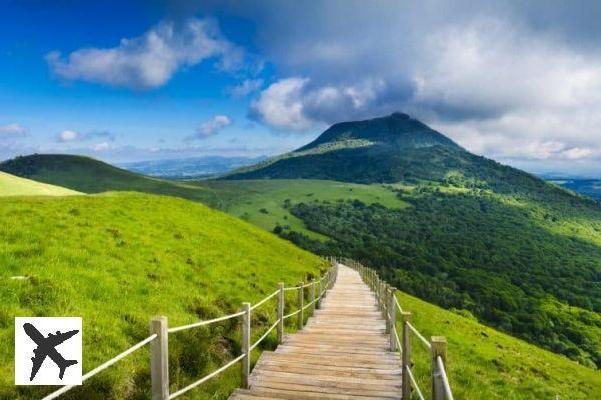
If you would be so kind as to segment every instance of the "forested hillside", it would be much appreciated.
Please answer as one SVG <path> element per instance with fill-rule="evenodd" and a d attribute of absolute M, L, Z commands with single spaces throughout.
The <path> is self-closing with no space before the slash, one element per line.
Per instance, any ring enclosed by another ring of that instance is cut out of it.
<path fill-rule="evenodd" d="M 391 209 L 378 204 L 368 205 L 358 200 L 334 202 L 300 202 L 290 208 L 291 214 L 304 221 L 308 229 L 330 237 L 325 242 L 313 240 L 285 226 L 277 226 L 274 231 L 296 243 L 317 253 L 348 255 L 379 269 L 385 278 L 404 290 L 445 307 L 466 310 L 491 325 L 593 367 L 601 367 L 601 270 L 601 222 L 594 207 L 582 206 L 578 209 L 546 207 L 520 196 L 496 194 L 490 191 L 429 183 L 414 185 L 398 185 L 392 188 L 403 201 L 412 204 L 409 208 Z"/>

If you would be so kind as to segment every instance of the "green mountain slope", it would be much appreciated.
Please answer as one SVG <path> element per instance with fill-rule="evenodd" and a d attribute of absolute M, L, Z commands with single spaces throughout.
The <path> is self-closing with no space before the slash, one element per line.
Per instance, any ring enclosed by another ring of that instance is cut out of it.
<path fill-rule="evenodd" d="M 98 193 L 108 191 L 135 191 L 175 196 L 193 200 L 202 200 L 206 202 L 215 202 L 215 193 L 205 188 L 189 185 L 184 182 L 172 181 L 149 177 L 127 171 L 88 157 L 69 155 L 36 154 L 28 156 L 14 158 L 0 163 L 0 171 L 41 182 L 60 186 L 86 193 Z"/>
<path fill-rule="evenodd" d="M 386 187 L 409 207 L 395 209 L 342 195 L 339 202 L 321 201 L 297 195 L 303 191 L 295 188 L 282 206 L 292 216 L 276 220 L 274 231 L 303 247 L 322 254 L 337 254 L 351 256 L 381 270 L 384 276 L 403 289 L 442 306 L 469 310 L 483 322 L 594 367 L 601 367 L 601 226 L 601 208 L 597 202 L 546 182 L 530 174 L 469 153 L 439 133 L 402 113 L 386 117 L 334 125 L 313 142 L 291 153 L 226 176 L 226 180 L 270 179 L 276 187 L 279 178 L 332 179 Z M 257 210 L 262 206 L 242 195 L 229 193 L 242 205 L 250 201 Z M 349 141 L 363 144 L 345 146 Z"/>
<path fill-rule="evenodd" d="M 31 196 L 35 195 L 54 196 L 75 195 L 81 193 L 57 186 L 42 183 L 27 179 L 22 178 L 2 172 L 0 172 L 0 196 Z"/>
<path fill-rule="evenodd" d="M 401 292 L 397 294 L 399 302 L 405 310 L 412 312 L 413 323 L 426 338 L 435 335 L 446 335 L 448 343 L 447 367 L 455 399 L 511 400 L 524 399 L 595 399 L 601 397 L 601 374 L 565 358 L 479 324 L 468 312 L 464 316 L 445 310 Z M 414 336 L 413 340 L 413 369 L 418 383 L 425 392 L 429 393 L 430 354 Z"/>
<path fill-rule="evenodd" d="M 256 227 L 199 204 L 180 199 L 142 194 L 123 193 L 88 196 L 13 198 L 0 198 L 0 281 L 0 367 L 0 399 L 40 399 L 53 388 L 13 386 L 14 316 L 82 316 L 84 335 L 84 372 L 92 369 L 148 335 L 148 321 L 155 315 L 167 315 L 171 327 L 238 311 L 243 301 L 256 301 L 273 292 L 280 280 L 292 284 L 307 279 L 308 274 L 318 275 L 326 266 L 322 260 Z M 228 361 L 238 351 L 239 333 L 236 324 L 227 322 L 206 328 L 170 335 L 170 359 L 173 387 L 182 387 Z M 149 356 L 146 348 L 125 359 L 66 395 L 64 399 L 149 399 Z M 238 368 L 233 368 L 223 378 L 204 386 L 187 398 L 226 398 L 230 390 L 238 384 Z M 256 310 L 253 324 L 257 336 L 276 319 L 274 302 Z"/>

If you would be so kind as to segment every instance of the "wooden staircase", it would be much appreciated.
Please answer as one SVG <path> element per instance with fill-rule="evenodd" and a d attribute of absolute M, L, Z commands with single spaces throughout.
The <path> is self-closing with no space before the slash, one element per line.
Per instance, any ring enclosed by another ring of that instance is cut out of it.
<path fill-rule="evenodd" d="M 356 399 L 360 400 L 379 399 L 401 399 L 401 363 L 398 353 L 390 352 L 390 338 L 385 332 L 385 321 L 377 306 L 375 295 L 362 280 L 358 272 L 346 266 L 339 265 L 338 277 L 334 286 L 323 300 L 320 308 L 301 331 L 285 337 L 284 343 L 273 352 L 264 352 L 252 372 L 249 382 L 250 389 L 237 389 L 230 398 L 238 400 L 275 399 Z"/>

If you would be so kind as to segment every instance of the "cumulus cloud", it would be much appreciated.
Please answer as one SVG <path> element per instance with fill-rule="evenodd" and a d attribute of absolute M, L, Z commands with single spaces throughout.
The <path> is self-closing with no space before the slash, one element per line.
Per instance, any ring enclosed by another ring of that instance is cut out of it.
<path fill-rule="evenodd" d="M 208 120 L 201 124 L 196 131 L 194 135 L 190 136 L 185 139 L 186 141 L 199 140 L 203 140 L 215 135 L 222 131 L 225 128 L 233 123 L 231 118 L 225 115 L 215 115 Z"/>
<path fill-rule="evenodd" d="M 22 137 L 26 136 L 28 131 L 25 127 L 17 123 L 10 123 L 12 124 L 0 125 L 0 139 L 4 139 L 11 140 Z"/>
<path fill-rule="evenodd" d="M 420 2 L 377 1 L 367 9 L 361 1 L 338 1 L 316 2 L 317 13 L 290 3 L 266 1 L 258 11 L 241 8 L 237 11 L 259 22 L 259 46 L 278 68 L 278 79 L 263 89 L 251 103 L 249 113 L 253 118 L 280 130 L 305 131 L 340 121 L 384 115 L 396 110 L 407 112 L 447 134 L 471 151 L 511 162 L 533 160 L 550 165 L 551 161 L 601 161 L 599 139 L 601 130 L 601 47 L 597 39 L 601 33 L 601 26 L 593 22 L 601 17 L 601 10 L 592 2 L 583 2 L 577 11 L 565 3 L 553 1 L 546 5 L 509 0 L 503 3 L 448 2 L 435 0 Z M 339 18 L 342 8 L 345 18 Z"/>
<path fill-rule="evenodd" d="M 205 60 L 213 58 L 217 60 L 219 67 L 226 70 L 235 68 L 242 61 L 242 51 L 223 37 L 215 21 L 208 19 L 199 19 L 191 18 L 181 24 L 165 21 L 157 25 L 141 36 L 128 39 L 122 39 L 116 47 L 108 48 L 85 48 L 77 50 L 64 57 L 57 51 L 47 53 L 46 59 L 52 71 L 61 78 L 73 81 L 78 80 L 136 89 L 148 89 L 162 86 L 181 68 L 193 66 Z"/>

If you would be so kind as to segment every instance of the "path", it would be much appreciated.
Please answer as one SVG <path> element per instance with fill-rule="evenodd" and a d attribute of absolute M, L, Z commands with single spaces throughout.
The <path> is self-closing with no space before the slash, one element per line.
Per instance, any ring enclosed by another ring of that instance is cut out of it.
<path fill-rule="evenodd" d="M 277 399 L 355 399 L 359 400 L 382 399 L 401 399 L 401 366 L 398 354 L 389 351 L 389 337 L 385 333 L 385 321 L 377 307 L 374 295 L 355 270 L 340 264 L 336 283 L 323 301 L 320 309 L 316 311 L 302 331 L 287 336 L 282 344 L 273 352 L 264 352 L 252 372 L 249 390 L 237 389 L 230 398 L 236 400 Z"/>

